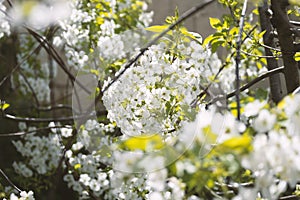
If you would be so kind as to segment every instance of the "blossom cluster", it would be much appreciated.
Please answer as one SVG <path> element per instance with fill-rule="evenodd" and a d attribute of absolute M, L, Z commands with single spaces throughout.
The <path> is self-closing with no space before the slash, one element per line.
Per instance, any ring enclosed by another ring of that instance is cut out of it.
<path fill-rule="evenodd" d="M 186 59 L 177 58 L 168 53 L 168 46 L 164 43 L 152 46 L 144 53 L 136 64 L 130 68 L 104 93 L 103 100 L 108 112 L 108 117 L 112 122 L 116 122 L 124 134 L 132 136 L 133 135 L 163 133 L 173 129 L 179 127 L 182 120 L 187 120 L 192 111 L 190 106 L 200 92 L 208 83 L 207 77 L 216 74 L 220 66 L 220 62 L 215 54 L 212 54 L 209 49 L 205 49 L 199 44 L 193 41 L 186 45 L 178 48 L 186 48 L 186 52 L 183 53 Z M 118 95 L 115 95 L 117 91 Z"/>
<path fill-rule="evenodd" d="M 18 152 L 27 160 L 26 164 L 22 162 L 14 162 L 13 167 L 16 172 L 25 177 L 29 177 L 33 176 L 33 173 L 44 174 L 50 173 L 57 168 L 60 159 L 62 154 L 62 145 L 60 142 L 59 136 L 55 134 L 51 134 L 48 136 L 38 136 L 34 134 L 24 136 L 23 140 L 13 141 L 13 143 Z"/>
<path fill-rule="evenodd" d="M 118 60 L 131 57 L 135 48 L 139 47 L 142 39 L 143 28 L 150 24 L 152 17 L 152 12 L 146 12 L 147 8 L 147 2 L 135 0 L 133 1 L 109 1 L 105 0 L 93 1 L 88 2 L 88 1 L 79 0 L 70 2 L 71 10 L 71 16 L 66 20 L 61 21 L 60 25 L 62 29 L 61 37 L 56 37 L 61 41 L 58 43 L 65 43 L 64 47 L 67 55 L 69 65 L 76 69 L 87 70 L 88 72 L 87 65 L 89 69 L 97 69 L 103 77 L 103 71 L 111 64 Z M 122 20 L 126 17 L 126 21 Z M 125 22 L 127 26 L 123 26 Z"/>
<path fill-rule="evenodd" d="M 5 14 L 6 8 L 3 4 L 3 1 L 0 1 L 0 39 L 6 35 L 10 35 L 10 25 L 7 19 L 6 20 L 6 16 Z"/>
<path fill-rule="evenodd" d="M 185 193 L 186 189 L 190 187 L 190 182 L 201 173 L 205 174 L 203 167 L 209 169 L 211 165 L 213 170 L 210 179 L 214 180 L 214 173 L 218 173 L 219 170 L 225 173 L 240 173 L 239 170 L 250 170 L 249 181 L 255 180 L 253 186 L 244 187 L 235 182 L 239 190 L 239 194 L 233 198 L 236 200 L 249 198 L 252 199 L 260 198 L 269 199 L 276 199 L 289 188 L 295 188 L 299 180 L 299 149 L 296 145 L 300 142 L 298 116 L 300 99 L 300 95 L 286 97 L 277 107 L 271 108 L 269 104 L 265 101 L 256 100 L 246 104 L 243 115 L 247 120 L 243 122 L 236 121 L 234 116 L 227 112 L 222 114 L 214 108 L 207 110 L 200 110 L 197 115 L 195 120 L 191 122 L 185 122 L 179 132 L 178 142 L 171 146 L 174 152 L 179 152 L 174 162 L 168 164 L 169 156 L 160 156 L 164 150 L 160 149 L 161 153 L 151 154 L 138 150 L 131 152 L 115 152 L 114 156 L 116 160 L 116 164 L 115 169 L 122 169 L 129 172 L 136 172 L 142 169 L 147 173 L 145 184 L 148 188 L 147 199 L 182 199 L 187 198 Z M 173 191 L 168 190 L 168 185 L 177 183 L 177 189 Z M 228 166 L 223 163 L 220 165 L 219 161 L 224 159 L 229 160 Z M 194 194 L 192 198 L 201 198 L 201 195 Z M 170 183 L 170 179 L 176 182 Z M 197 187 L 201 188 L 201 182 Z M 203 176 L 201 181 L 206 180 Z M 221 181 L 218 178 L 215 182 Z M 179 192 L 174 196 L 175 191 Z"/>
<path fill-rule="evenodd" d="M 35 199 L 33 195 L 35 194 L 31 191 L 27 192 L 25 191 L 21 191 L 19 195 L 14 194 L 16 193 L 11 193 L 9 199 L 10 200 L 33 200 Z M 4 200 L 6 200 L 5 198 Z"/>
<path fill-rule="evenodd" d="M 20 64 L 20 72 L 14 74 L 11 78 L 11 84 L 13 89 L 19 88 L 22 95 L 26 96 L 31 93 L 35 100 L 39 104 L 50 102 L 50 80 L 56 76 L 57 72 L 57 63 L 49 60 L 46 53 L 47 52 L 43 49 L 36 50 L 32 49 L 37 47 L 34 46 L 35 43 L 32 37 L 24 34 L 19 36 L 20 46 L 21 50 L 17 55 L 17 59 Z M 30 57 L 25 63 L 24 60 L 28 55 L 34 51 L 35 53 L 35 57 Z"/>
<path fill-rule="evenodd" d="M 123 178 L 128 175 L 110 168 L 113 166 L 112 148 L 113 144 L 112 138 L 108 135 L 114 131 L 114 125 L 110 124 L 106 125 L 99 123 L 95 120 L 88 120 L 81 128 L 78 132 L 77 141 L 72 145 L 71 149 L 66 152 L 67 163 L 66 165 L 68 172 L 64 177 L 64 181 L 67 182 L 68 186 L 78 193 L 81 199 L 87 199 L 92 196 L 101 197 L 105 199 L 143 199 L 140 194 L 145 193 L 143 185 L 145 181 L 143 176 L 139 178 L 135 176 L 130 178 L 124 182 Z M 89 154 L 82 152 L 88 150 Z"/>
<path fill-rule="evenodd" d="M 299 177 L 296 175 L 300 173 L 299 162 L 299 150 L 298 145 L 300 140 L 299 129 L 299 110 L 300 96 L 298 95 L 286 97 L 278 106 L 272 109 L 266 109 L 266 102 L 256 102 L 252 103 L 256 106 L 256 111 L 251 110 L 248 116 L 255 116 L 252 122 L 252 127 L 257 133 L 253 140 L 253 151 L 248 155 L 243 157 L 242 162 L 243 167 L 251 170 L 255 178 L 255 187 L 248 193 L 252 193 L 252 196 L 256 196 L 257 192 L 261 191 L 263 197 L 269 199 L 275 199 L 289 187 L 294 189 L 299 181 Z M 252 107 L 250 102 L 249 107 Z"/>
<path fill-rule="evenodd" d="M 101 165 L 101 156 L 79 154 L 75 157 L 71 157 L 73 153 L 70 151 L 66 153 L 69 158 L 68 162 L 70 166 L 69 167 L 74 170 L 74 174 L 70 173 L 64 176 L 64 181 L 68 182 L 68 187 L 72 188 L 72 189 L 80 194 L 81 198 L 89 197 L 90 193 L 96 196 L 99 196 L 103 194 L 106 189 L 107 191 L 109 184 L 107 173 L 103 172 L 102 173 L 100 169 Z M 75 174 L 80 178 L 74 178 Z"/>

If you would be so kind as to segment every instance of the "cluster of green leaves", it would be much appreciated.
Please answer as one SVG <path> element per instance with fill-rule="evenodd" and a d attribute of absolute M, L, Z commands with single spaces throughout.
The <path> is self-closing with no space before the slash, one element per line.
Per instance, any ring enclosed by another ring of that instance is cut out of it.
<path fill-rule="evenodd" d="M 118 34 L 125 31 L 129 29 L 135 29 L 140 22 L 139 17 L 143 11 L 143 7 L 146 1 L 135 0 L 131 0 L 130 6 L 123 8 L 118 7 L 119 3 L 123 3 L 126 4 L 126 0 L 122 0 L 118 1 L 118 3 L 115 8 L 112 8 L 109 1 L 101 0 L 83 0 L 81 9 L 88 13 L 94 12 L 94 8 L 96 11 L 96 20 L 89 23 L 83 23 L 82 25 L 84 29 L 88 28 L 90 31 L 90 48 L 94 49 L 93 48 L 97 43 L 97 37 L 95 37 L 100 30 L 100 26 L 107 20 L 112 20 L 119 25 L 115 30 L 115 33 Z"/>
<path fill-rule="evenodd" d="M 179 45 L 181 45 L 189 42 L 192 40 L 196 41 L 197 43 L 202 44 L 202 37 L 200 34 L 193 32 L 189 31 L 184 27 L 183 23 L 181 23 L 176 25 L 174 29 L 168 31 L 166 35 L 160 40 L 169 46 L 168 47 L 170 52 L 170 53 L 173 57 L 174 58 L 169 61 L 171 62 L 177 57 L 183 59 L 184 57 L 180 52 Z M 178 21 L 179 17 L 179 11 L 176 7 L 174 16 L 168 16 L 165 20 L 165 24 L 161 25 L 154 25 L 150 27 L 149 27 L 145 29 L 151 32 L 158 33 L 153 35 L 153 37 L 155 37 L 160 33 L 168 29 L 171 25 L 176 23 Z"/>
<path fill-rule="evenodd" d="M 219 2 L 226 8 L 229 10 L 229 14 L 225 14 L 220 18 L 211 18 L 209 19 L 211 27 L 214 29 L 214 33 L 208 36 L 203 42 L 203 46 L 210 46 L 213 52 L 216 52 L 220 50 L 222 58 L 224 62 L 223 68 L 234 67 L 234 62 L 233 61 L 236 56 L 238 39 L 238 35 L 241 34 L 242 38 L 241 52 L 240 63 L 243 63 L 240 67 L 247 71 L 247 68 L 251 66 L 253 71 L 253 66 L 257 72 L 267 65 L 267 61 L 264 55 L 263 35 L 265 34 L 265 31 L 260 31 L 260 25 L 258 17 L 258 7 L 251 7 L 247 13 L 242 31 L 242 33 L 240 33 L 239 23 L 241 15 L 242 1 L 234 1 L 236 0 L 226 1 L 220 0 Z M 241 78 L 242 83 L 248 82 L 256 77 L 247 73 Z M 278 51 L 274 50 L 274 55 L 278 55 Z M 247 95 L 256 95 L 254 94 L 250 93 Z"/>

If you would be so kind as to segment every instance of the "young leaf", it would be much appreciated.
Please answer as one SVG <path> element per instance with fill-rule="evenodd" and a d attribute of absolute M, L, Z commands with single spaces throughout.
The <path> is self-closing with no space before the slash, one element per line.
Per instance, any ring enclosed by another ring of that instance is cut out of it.
<path fill-rule="evenodd" d="M 121 146 L 133 151 L 136 150 L 141 150 L 145 151 L 150 148 L 153 149 L 160 149 L 164 146 L 162 137 L 160 135 L 156 134 L 150 135 L 145 134 L 143 135 L 132 137 L 122 143 Z"/>
<path fill-rule="evenodd" d="M 217 18 L 209 18 L 211 27 L 214 28 L 216 28 L 221 25 L 221 21 Z"/>
<path fill-rule="evenodd" d="M 0 100 L 0 109 L 4 110 L 3 111 L 9 107 L 11 105 L 7 103 L 6 103 L 2 101 L 2 103 Z"/>
<path fill-rule="evenodd" d="M 294 57 L 294 58 L 296 61 L 300 61 L 300 52 L 297 52 Z"/>
<path fill-rule="evenodd" d="M 168 25 L 156 25 L 152 26 L 145 28 L 147 31 L 156 32 L 154 33 L 159 33 L 167 29 L 168 27 Z"/>

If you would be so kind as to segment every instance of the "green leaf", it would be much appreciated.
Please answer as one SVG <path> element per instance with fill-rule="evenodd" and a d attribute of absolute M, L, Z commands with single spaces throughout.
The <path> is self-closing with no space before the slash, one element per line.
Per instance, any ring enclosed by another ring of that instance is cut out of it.
<path fill-rule="evenodd" d="M 217 18 L 209 18 L 211 27 L 216 29 L 218 27 L 221 25 L 221 21 Z"/>
<path fill-rule="evenodd" d="M 213 40 L 211 43 L 212 52 L 215 53 L 217 51 L 218 47 L 219 47 L 225 43 L 225 40 L 223 39 L 215 39 L 217 40 Z"/>
<path fill-rule="evenodd" d="M 259 33 L 258 37 L 260 38 L 264 37 L 263 36 L 266 32 L 266 30 L 262 31 L 261 33 Z"/>
<path fill-rule="evenodd" d="M 239 28 L 237 27 L 233 27 L 229 32 L 229 34 L 230 36 L 237 35 L 239 31 Z"/>
<path fill-rule="evenodd" d="M 208 35 L 210 36 L 206 37 L 203 43 L 204 48 L 205 47 L 213 40 L 215 36 L 213 35 Z"/>
<path fill-rule="evenodd" d="M 259 14 L 259 13 L 258 9 L 255 9 L 251 12 L 254 14 L 258 16 Z"/>
<path fill-rule="evenodd" d="M 185 28 L 180 28 L 180 32 L 184 35 L 196 41 L 201 44 L 202 44 L 203 40 L 202 41 L 202 36 L 198 33 L 186 31 L 188 30 Z"/>
<path fill-rule="evenodd" d="M 261 69 L 263 66 L 261 62 L 256 62 L 256 65 L 258 69 Z"/>
<path fill-rule="evenodd" d="M 217 150 L 218 148 L 219 152 L 226 153 L 226 152 L 231 153 L 229 152 L 234 152 L 238 154 L 242 154 L 248 152 L 252 149 L 252 144 L 251 146 L 252 139 L 249 135 L 245 134 L 244 135 L 236 137 L 231 138 L 218 145 Z"/>
<path fill-rule="evenodd" d="M 158 33 L 162 32 L 168 28 L 170 26 L 166 25 L 155 25 L 153 26 L 152 26 L 145 28 L 147 31 Z"/>
<path fill-rule="evenodd" d="M 294 56 L 294 58 L 296 61 L 300 61 L 300 52 L 297 52 Z"/>
<path fill-rule="evenodd" d="M 74 165 L 74 169 L 77 170 L 81 168 L 82 167 L 81 164 L 78 163 Z"/>
<path fill-rule="evenodd" d="M 164 145 L 163 140 L 161 136 L 157 134 L 147 135 L 149 134 L 145 134 L 143 135 L 132 137 L 123 142 L 120 146 L 121 148 L 123 147 L 130 150 L 134 151 L 135 150 L 141 150 L 145 151 L 150 148 L 151 149 L 155 149 L 155 150 L 163 148 Z"/>
<path fill-rule="evenodd" d="M 9 107 L 10 105 L 10 104 L 3 102 L 1 102 L 0 107 L 3 111 Z"/>
<path fill-rule="evenodd" d="M 260 99 L 263 100 L 267 99 L 269 94 L 267 90 L 260 88 L 259 87 L 255 93 L 255 95 L 256 99 Z"/>

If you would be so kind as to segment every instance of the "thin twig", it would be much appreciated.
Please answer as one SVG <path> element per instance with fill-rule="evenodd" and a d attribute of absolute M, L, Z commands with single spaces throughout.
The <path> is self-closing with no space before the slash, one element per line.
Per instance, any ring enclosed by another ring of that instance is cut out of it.
<path fill-rule="evenodd" d="M 12 2 L 10 0 L 6 0 L 9 6 L 12 7 Z"/>
<path fill-rule="evenodd" d="M 52 56 L 52 57 L 58 64 L 62 69 L 68 76 L 72 81 L 72 82 L 76 82 L 85 92 L 90 93 L 91 93 L 89 89 L 88 89 L 74 77 L 74 75 L 68 70 L 66 65 L 64 61 L 53 46 L 42 36 L 35 31 L 29 27 L 24 25 L 24 26 L 29 33 L 36 39 L 47 52 L 48 54 Z"/>
<path fill-rule="evenodd" d="M 300 198 L 299 196 L 295 195 L 291 195 L 287 196 L 284 196 L 279 198 L 279 200 L 299 200 Z"/>
<path fill-rule="evenodd" d="M 257 77 L 248 83 L 239 88 L 240 93 L 241 92 L 244 91 L 260 81 L 266 78 L 278 73 L 282 73 L 284 68 L 283 66 L 269 71 Z M 206 105 L 207 107 L 222 99 L 226 98 L 227 99 L 232 97 L 235 96 L 236 92 L 236 90 L 224 96 L 218 96 L 214 98 Z"/>
<path fill-rule="evenodd" d="M 19 117 L 12 115 L 4 113 L 3 114 L 3 118 L 15 121 L 22 122 L 42 123 L 59 122 L 71 121 L 75 120 L 82 119 L 89 117 L 94 117 L 95 115 L 94 113 L 79 115 L 71 117 L 52 118 L 37 118 L 23 117 Z"/>
<path fill-rule="evenodd" d="M 22 192 L 22 190 L 17 187 L 8 177 L 4 172 L 2 169 L 0 169 L 0 173 L 7 181 L 11 186 L 19 192 Z"/>
<path fill-rule="evenodd" d="M 19 73 L 24 80 L 27 85 L 29 88 L 31 92 L 36 103 L 36 106 L 39 107 L 40 105 L 39 101 L 37 97 L 37 95 L 34 89 L 30 83 L 25 75 L 24 75 L 20 70 Z"/>
<path fill-rule="evenodd" d="M 267 48 L 276 52 L 282 52 L 282 50 L 272 47 L 262 43 L 258 43 L 259 45 L 265 48 Z"/>
<path fill-rule="evenodd" d="M 227 65 L 229 63 L 225 62 L 224 62 L 215 75 L 212 81 L 204 88 L 200 94 L 199 93 L 195 99 L 193 99 L 193 100 L 190 104 L 191 107 L 194 108 L 195 108 L 200 98 L 201 99 L 206 93 L 207 95 L 208 91 L 212 84 L 218 77 Z M 234 51 L 229 57 L 232 58 L 233 54 L 234 56 Z"/>
<path fill-rule="evenodd" d="M 193 100 L 190 104 L 190 105 L 193 109 L 197 104 L 197 103 L 202 96 L 208 93 L 208 91 L 212 84 L 218 77 L 224 69 L 227 66 L 228 62 L 224 62 L 215 75 L 212 81 L 207 85 L 205 89 L 203 89 L 201 93 L 197 95 L 198 96 L 194 99 Z M 255 26 L 247 33 L 246 34 L 247 36 L 243 39 L 242 44 L 246 41 L 247 38 L 252 37 L 250 36 L 257 26 Z M 235 52 L 232 52 L 229 57 L 230 58 L 232 58 Z M 233 45 L 232 48 L 234 48 Z"/>
<path fill-rule="evenodd" d="M 4 83 L 15 71 L 19 69 L 24 62 L 35 53 L 36 53 L 36 52 L 40 47 L 40 45 L 38 45 L 35 49 L 23 58 L 22 59 L 20 62 L 21 63 L 19 63 L 10 71 L 8 75 L 7 75 L 2 79 L 0 83 L 0 88 Z"/>
<path fill-rule="evenodd" d="M 236 76 L 236 93 L 235 93 L 237 105 L 237 119 L 240 120 L 240 82 L 239 71 L 239 67 L 241 59 L 241 57 L 240 59 L 241 53 L 242 37 L 244 25 L 244 21 L 247 8 L 247 0 L 244 1 L 244 2 L 242 11 L 241 16 L 239 27 L 239 32 L 237 42 L 236 62 L 236 68 L 235 72 Z"/>
<path fill-rule="evenodd" d="M 252 56 L 258 58 L 279 58 L 282 56 L 266 56 L 268 55 L 264 56 L 254 54 L 241 50 L 241 54 L 242 53 L 248 56 Z"/>
<path fill-rule="evenodd" d="M 85 92 L 90 93 L 91 93 L 89 89 L 87 89 L 84 85 L 77 81 L 77 80 L 73 75 L 67 68 L 67 66 L 64 61 L 56 50 L 53 46 L 53 45 L 48 42 L 47 39 L 46 39 L 30 27 L 25 24 L 22 24 L 22 25 L 28 32 L 28 33 L 32 35 L 47 52 L 48 54 L 52 56 L 52 57 L 63 70 L 68 76 L 72 81 L 72 83 L 76 82 Z M 12 20 L 12 19 L 6 12 L 4 13 L 8 19 Z M 12 3 L 8 0 L 7 1 L 12 9 L 13 7 Z"/>
<path fill-rule="evenodd" d="M 241 88 L 240 86 L 240 90 L 241 92 L 249 88 L 260 81 L 266 78 L 278 73 L 282 73 L 284 68 L 283 66 L 281 67 L 279 67 L 275 69 L 269 71 L 259 76 L 248 83 L 244 85 Z M 236 92 L 235 91 L 233 92 L 228 94 L 227 97 L 228 98 L 229 98 L 233 97 Z"/>
<path fill-rule="evenodd" d="M 222 199 L 224 198 L 213 191 L 213 190 L 206 186 L 205 185 L 205 189 L 209 192 L 210 192 L 211 195 L 218 199 Z"/>
<path fill-rule="evenodd" d="M 46 127 L 33 130 L 28 131 L 24 131 L 13 133 L 0 133 L 0 137 L 10 137 L 21 136 L 33 133 L 40 131 L 42 131 L 58 128 L 63 128 L 68 126 L 62 125 L 62 126 L 58 126 Z"/>
<path fill-rule="evenodd" d="M 300 22 L 298 21 L 291 21 L 293 20 L 289 21 L 290 23 L 296 26 L 300 26 Z"/>

